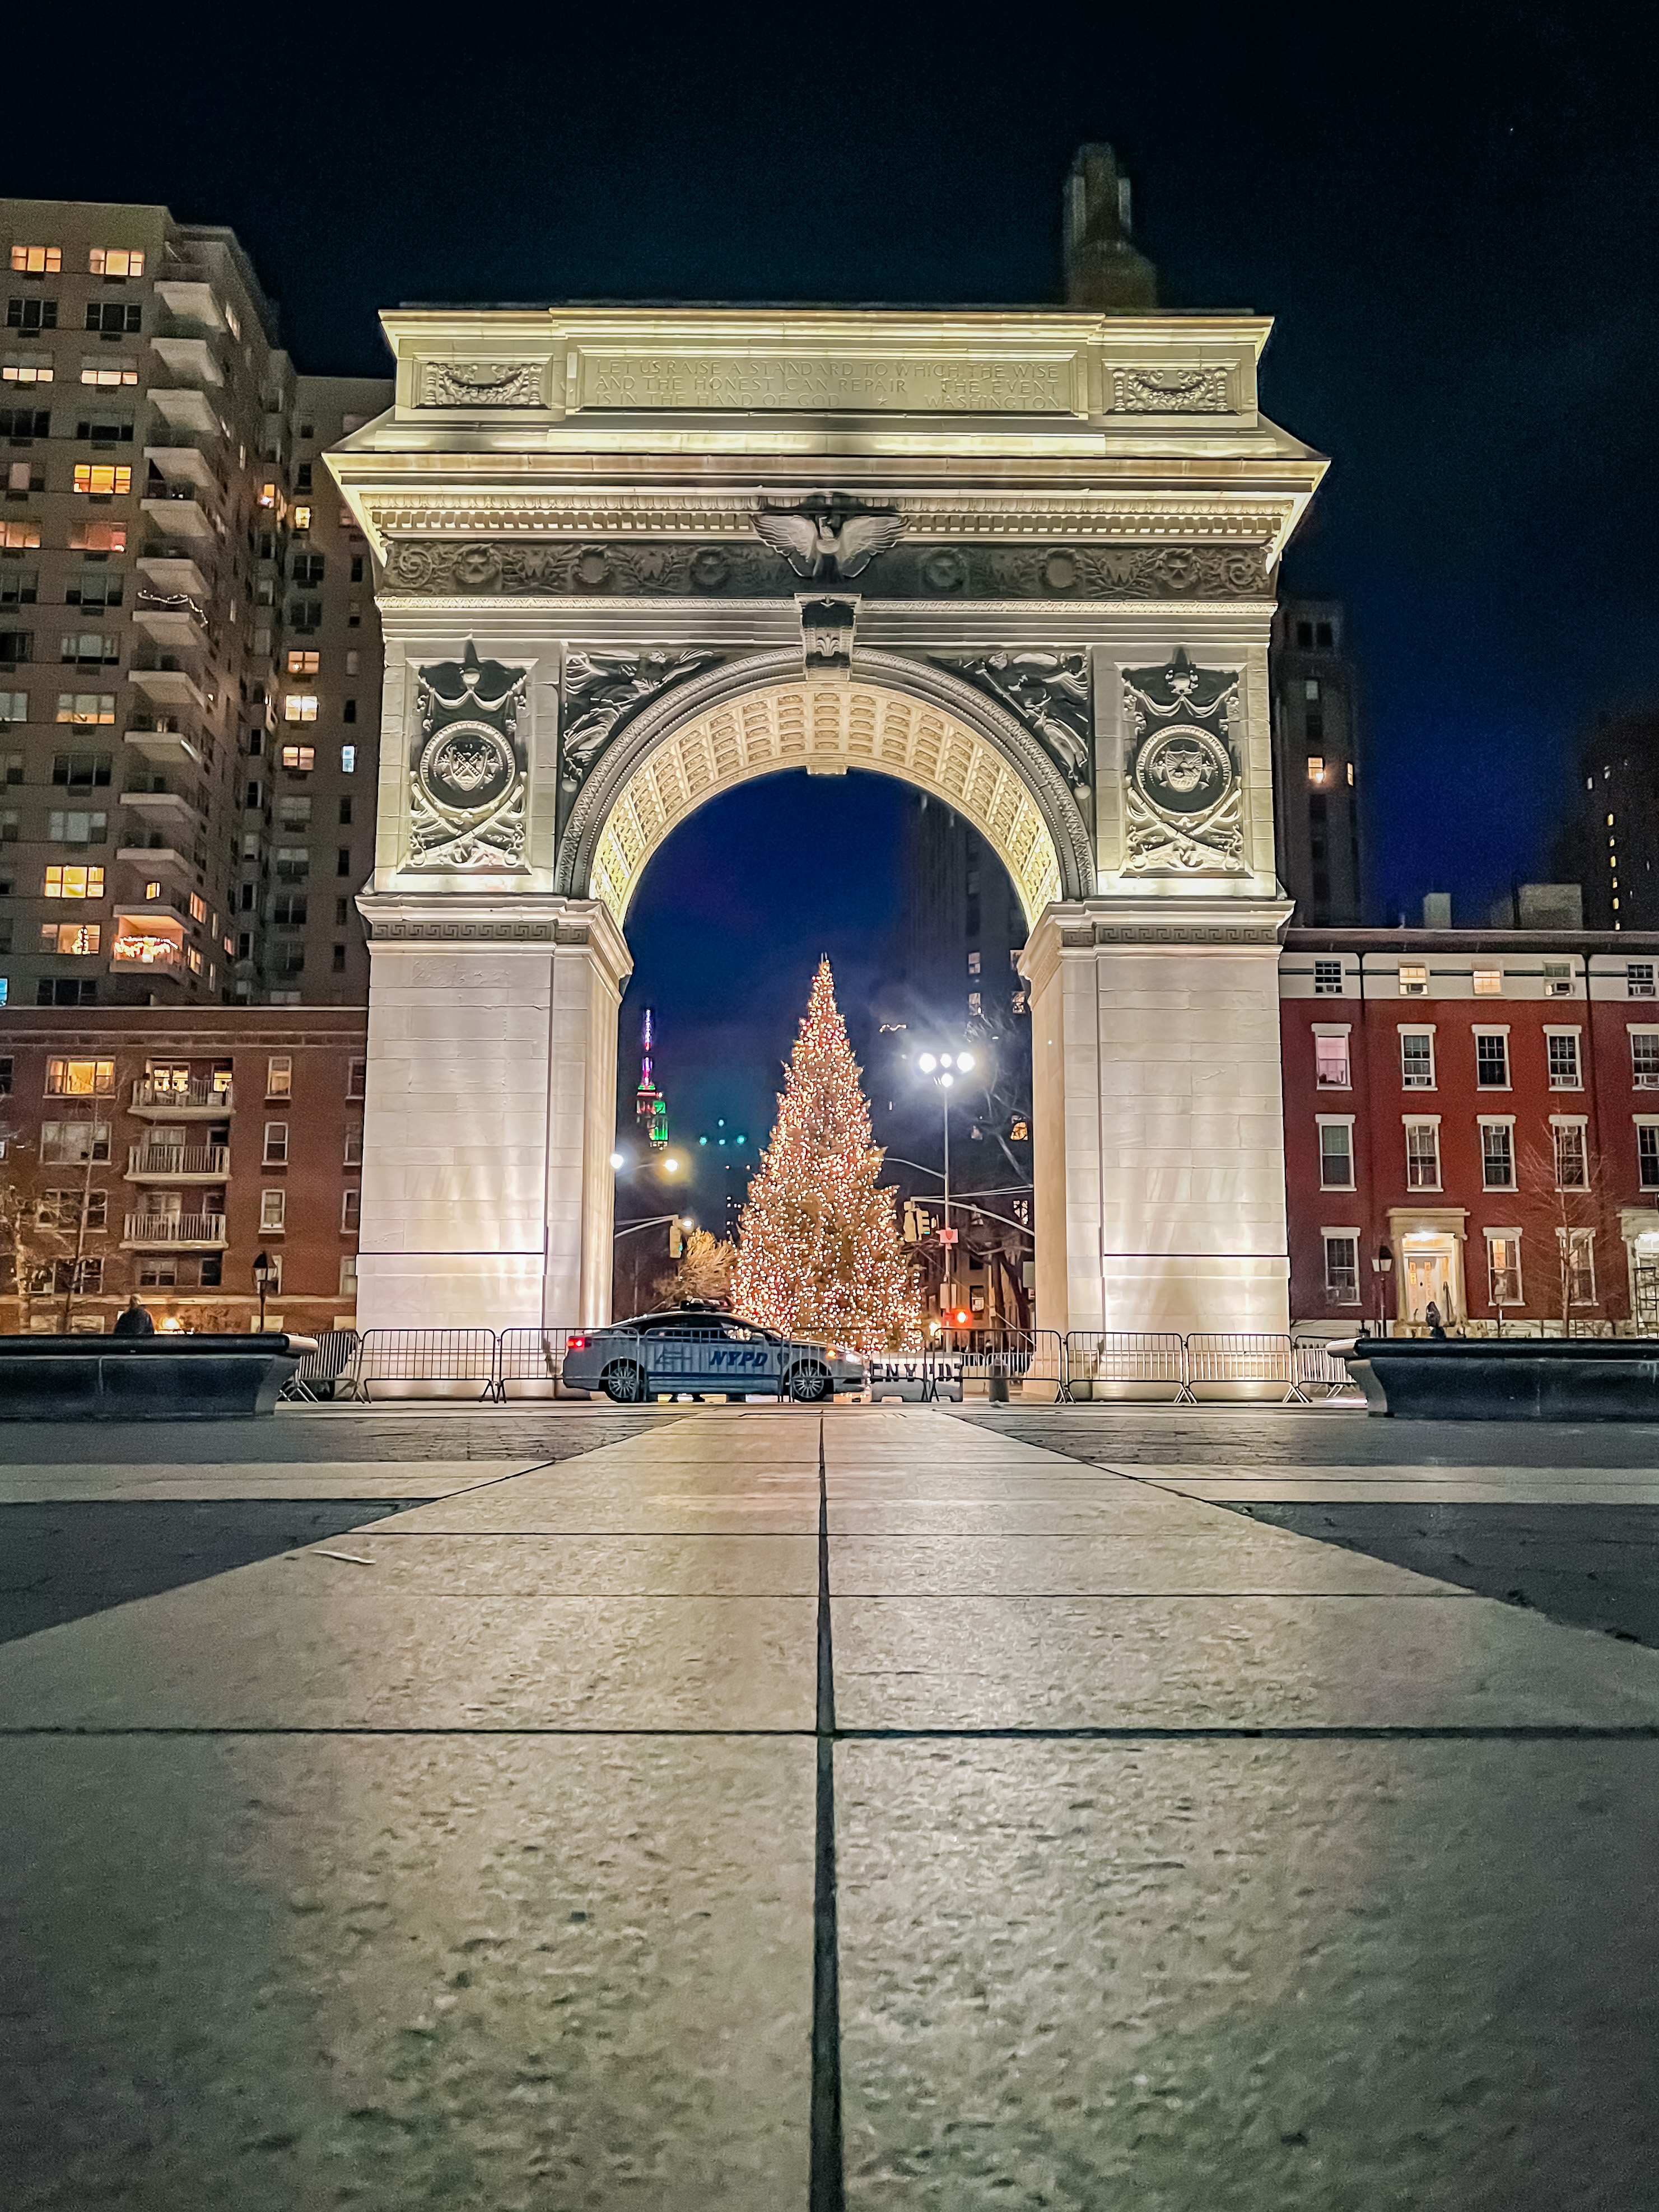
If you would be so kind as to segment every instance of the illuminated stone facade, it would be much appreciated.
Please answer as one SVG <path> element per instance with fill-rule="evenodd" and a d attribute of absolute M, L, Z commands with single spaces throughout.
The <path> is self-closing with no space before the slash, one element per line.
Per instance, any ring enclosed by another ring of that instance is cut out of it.
<path fill-rule="evenodd" d="M 699 804 L 738 782 L 789 766 L 886 772 L 938 797 L 973 824 L 1007 866 L 1030 922 L 1039 1326 L 1282 1328 L 1288 1311 L 1276 955 L 1287 908 L 1275 878 L 1267 664 L 1277 561 L 1325 465 L 1256 411 L 1256 364 L 1269 327 L 1261 318 L 1066 310 L 1001 312 L 558 308 L 397 311 L 384 318 L 398 365 L 395 408 L 337 447 L 330 464 L 378 556 L 386 659 L 374 876 L 359 900 L 371 935 L 368 1101 L 359 1311 L 366 1325 L 592 1321 L 609 1315 L 617 1012 L 629 901 L 651 853 Z"/>

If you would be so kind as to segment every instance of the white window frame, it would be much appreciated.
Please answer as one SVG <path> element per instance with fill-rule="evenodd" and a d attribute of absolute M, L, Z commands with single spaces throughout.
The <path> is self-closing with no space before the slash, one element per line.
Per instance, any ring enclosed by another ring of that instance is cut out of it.
<path fill-rule="evenodd" d="M 340 1228 L 340 1234 L 355 1236 L 361 1233 L 361 1186 L 346 1186 L 342 1192 Z M 358 1218 L 354 1221 L 349 1220 L 347 1217 L 355 1200 Z"/>
<path fill-rule="evenodd" d="M 1510 1044 L 1510 1025 L 1481 1023 L 1473 1025 L 1471 1034 L 1476 1054 L 1476 1089 L 1486 1093 L 1513 1090 L 1513 1065 Z M 1503 1041 L 1503 1055 L 1505 1080 L 1500 1085 L 1482 1082 L 1479 1073 L 1481 1039 L 1500 1037 Z"/>
<path fill-rule="evenodd" d="M 1407 1190 L 1442 1190 L 1443 1187 L 1443 1171 L 1439 1136 L 1442 1116 L 1407 1113 L 1402 1115 L 1402 1139 L 1405 1147 L 1406 1179 Z M 1412 1160 L 1410 1131 L 1427 1127 L 1433 1131 L 1433 1156 L 1435 1176 L 1433 1182 L 1426 1183 L 1413 1182 L 1411 1176 Z"/>
<path fill-rule="evenodd" d="M 1556 1190 L 1564 1192 L 1587 1191 L 1590 1188 L 1590 1164 L 1588 1139 L 1588 1115 L 1552 1115 L 1549 1118 L 1553 1143 L 1553 1155 Z M 1564 1184 L 1561 1180 L 1561 1153 L 1560 1132 L 1575 1128 L 1580 1135 L 1580 1151 L 1584 1178 L 1581 1183 Z"/>
<path fill-rule="evenodd" d="M 1431 1093 L 1437 1089 L 1437 1024 L 1401 1024 L 1395 1025 L 1399 1043 L 1398 1054 L 1401 1089 Z M 1405 1046 L 1407 1037 L 1414 1039 L 1426 1038 L 1428 1045 L 1428 1081 L 1424 1083 L 1408 1079 L 1406 1067 Z"/>
<path fill-rule="evenodd" d="M 1632 1089 L 1659 1089 L 1659 1067 L 1644 1072 L 1637 1066 L 1636 1046 L 1638 1039 L 1651 1040 L 1655 1059 L 1659 1061 L 1659 1024 L 1626 1024 L 1626 1030 L 1631 1048 Z"/>
<path fill-rule="evenodd" d="M 1509 1307 L 1524 1306 L 1525 1299 L 1521 1240 L 1522 1231 L 1517 1227 L 1486 1228 L 1482 1232 L 1486 1246 L 1488 1303 L 1501 1310 Z M 1492 1246 L 1495 1241 L 1512 1242 L 1515 1248 L 1514 1297 L 1501 1299 L 1496 1295 L 1497 1278 L 1492 1258 Z"/>
<path fill-rule="evenodd" d="M 1636 1115 L 1632 1117 L 1633 1127 L 1637 1133 L 1637 1159 L 1638 1176 L 1638 1188 L 1644 1190 L 1659 1190 L 1659 1115 Z M 1644 1131 L 1652 1132 L 1652 1150 L 1654 1154 L 1655 1176 L 1651 1183 L 1644 1180 L 1642 1173 L 1643 1164 L 1641 1134 Z"/>
<path fill-rule="evenodd" d="M 1594 1226 L 1558 1226 L 1556 1233 L 1561 1261 L 1565 1304 L 1571 1309 L 1593 1308 L 1596 1304 L 1595 1232 Z M 1573 1294 L 1572 1255 L 1576 1249 L 1587 1254 L 1589 1295 L 1582 1297 Z"/>
<path fill-rule="evenodd" d="M 270 1055 L 267 1060 L 265 1097 L 267 1101 L 279 1100 L 291 1103 L 293 1094 L 293 1055 Z"/>
<path fill-rule="evenodd" d="M 1396 971 L 1398 995 L 1407 997 L 1427 997 L 1429 994 L 1429 971 L 1426 963 L 1401 963 Z"/>
<path fill-rule="evenodd" d="M 284 1234 L 287 1192 L 283 1187 L 261 1188 L 259 1232 L 261 1237 Z"/>
<path fill-rule="evenodd" d="M 1363 1303 L 1361 1279 L 1361 1231 L 1356 1226 L 1322 1227 L 1321 1232 L 1323 1256 L 1325 1295 L 1328 1302 L 1341 1305 L 1358 1306 Z M 1333 1285 L 1329 1245 L 1337 1239 L 1352 1241 L 1354 1255 L 1354 1286 L 1352 1296 L 1338 1296 Z"/>
<path fill-rule="evenodd" d="M 289 1124 L 287 1120 L 268 1121 L 264 1122 L 262 1164 L 286 1166 L 289 1159 Z M 276 1149 L 273 1149 L 273 1132 L 281 1132 Z"/>
<path fill-rule="evenodd" d="M 1482 1178 L 1482 1188 L 1486 1190 L 1514 1192 L 1518 1187 L 1518 1169 L 1515 1136 L 1516 1115 L 1483 1115 L 1476 1117 L 1480 1134 Z M 1487 1181 L 1487 1161 L 1485 1130 L 1497 1127 L 1506 1128 L 1509 1136 L 1508 1156 L 1510 1176 L 1508 1182 L 1494 1185 Z"/>
<path fill-rule="evenodd" d="M 1314 1023 L 1311 1032 L 1315 1040 L 1316 1088 L 1323 1091 L 1351 1091 L 1352 1087 L 1352 1065 L 1351 1043 L 1352 1028 L 1350 1024 Z M 1340 1081 L 1325 1081 L 1319 1071 L 1319 1042 L 1322 1040 L 1341 1040 L 1344 1075 Z"/>
<path fill-rule="evenodd" d="M 1355 1115 L 1318 1115 L 1315 1118 L 1319 1133 L 1321 1177 L 1321 1190 L 1352 1190 L 1357 1188 L 1357 1164 L 1354 1136 Z M 1322 1132 L 1330 1127 L 1344 1128 L 1347 1133 L 1346 1156 L 1348 1169 L 1348 1181 L 1335 1184 L 1326 1180 L 1327 1156 Z"/>
<path fill-rule="evenodd" d="M 1583 1072 L 1583 1030 L 1580 1026 L 1545 1025 L 1543 1034 L 1546 1041 L 1547 1070 L 1549 1088 L 1554 1091 L 1581 1091 L 1584 1088 Z M 1550 1062 L 1550 1042 L 1559 1037 L 1572 1040 L 1575 1075 L 1571 1081 L 1558 1080 Z"/>

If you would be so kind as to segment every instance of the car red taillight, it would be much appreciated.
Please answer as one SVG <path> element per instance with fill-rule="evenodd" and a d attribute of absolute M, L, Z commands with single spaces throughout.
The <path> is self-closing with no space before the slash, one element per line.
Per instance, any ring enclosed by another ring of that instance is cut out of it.
<path fill-rule="evenodd" d="M 585 1335 L 571 1335 L 567 1341 L 567 1351 L 581 1351 L 587 1348 L 587 1340 Z"/>

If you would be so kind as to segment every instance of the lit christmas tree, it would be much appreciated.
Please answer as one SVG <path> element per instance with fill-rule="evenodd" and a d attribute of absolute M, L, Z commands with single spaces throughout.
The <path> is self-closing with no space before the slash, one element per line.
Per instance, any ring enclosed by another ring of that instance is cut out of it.
<path fill-rule="evenodd" d="M 779 1116 L 743 1209 L 732 1298 L 734 1310 L 775 1329 L 864 1352 L 901 1348 L 921 1341 L 920 1298 L 897 1235 L 892 1189 L 877 1186 L 884 1153 L 872 1144 L 869 1109 L 836 1003 L 828 959 L 821 962 L 779 1102 Z"/>

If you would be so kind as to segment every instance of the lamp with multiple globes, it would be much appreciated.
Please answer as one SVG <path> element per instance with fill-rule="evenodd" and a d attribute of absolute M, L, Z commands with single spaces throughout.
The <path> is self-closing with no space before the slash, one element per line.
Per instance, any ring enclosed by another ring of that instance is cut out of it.
<path fill-rule="evenodd" d="M 943 1121 L 944 1159 L 941 1243 L 945 1252 L 945 1266 L 949 1268 L 955 1241 L 950 1224 L 949 1096 L 958 1073 L 966 1076 L 976 1065 L 973 1054 L 926 1051 L 919 1054 L 916 1064 L 920 1074 L 932 1081 L 940 1093 Z M 948 1328 L 971 1327 L 971 1315 L 966 1309 L 954 1305 L 942 1316 Z"/>

